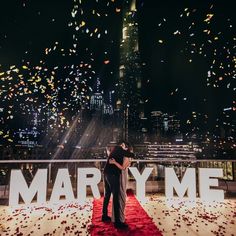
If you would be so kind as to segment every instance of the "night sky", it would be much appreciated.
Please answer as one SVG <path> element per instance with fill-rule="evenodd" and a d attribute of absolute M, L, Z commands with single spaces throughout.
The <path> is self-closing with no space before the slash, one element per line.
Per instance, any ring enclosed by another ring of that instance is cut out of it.
<path fill-rule="evenodd" d="M 95 80 L 99 77 L 101 81 L 101 87 L 105 93 L 109 89 L 113 89 L 118 78 L 119 58 L 119 46 L 122 28 L 122 14 L 123 6 L 121 0 L 50 0 L 46 1 L 26 0 L 13 0 L 4 2 L 1 7 L 0 24 L 1 28 L 0 37 L 0 62 L 1 116 L 1 135 L 9 139 L 7 133 L 16 122 L 15 117 L 21 113 L 28 111 L 33 107 L 60 113 L 61 119 L 66 120 L 66 114 L 75 112 L 81 104 L 87 104 L 86 96 L 91 94 L 95 89 Z M 179 112 L 184 119 L 194 111 L 207 115 L 212 124 L 221 115 L 223 108 L 232 107 L 235 90 L 235 67 L 236 63 L 235 54 L 235 13 L 232 1 L 161 1 L 139 0 L 137 6 L 138 10 L 140 51 L 143 67 L 143 87 L 147 102 L 146 111 L 159 110 L 166 112 Z"/>
<path fill-rule="evenodd" d="M 188 4 L 176 0 L 174 6 L 172 1 L 165 1 L 165 3 L 158 3 L 153 1 L 143 5 L 140 11 L 140 40 L 142 48 L 143 59 L 147 62 L 147 68 L 144 75 L 150 78 L 151 107 L 156 107 L 156 109 L 185 112 L 195 111 L 208 112 L 215 116 L 222 108 L 231 106 L 234 92 L 232 79 L 235 78 L 235 62 L 231 59 L 235 58 L 235 30 L 231 26 L 235 20 L 233 8 L 230 2 L 202 1 L 188 1 Z M 205 21 L 207 14 L 214 14 L 208 25 Z M 209 77 L 209 81 L 207 81 L 208 75 L 208 71 L 214 71 L 215 75 Z M 226 51 L 228 48 L 231 54 L 230 59 L 228 59 Z M 202 31 L 208 28 L 211 32 L 207 34 Z M 224 68 L 220 69 L 221 62 Z M 224 73 L 228 73 L 226 77 Z M 213 39 L 218 36 L 218 39 Z"/>

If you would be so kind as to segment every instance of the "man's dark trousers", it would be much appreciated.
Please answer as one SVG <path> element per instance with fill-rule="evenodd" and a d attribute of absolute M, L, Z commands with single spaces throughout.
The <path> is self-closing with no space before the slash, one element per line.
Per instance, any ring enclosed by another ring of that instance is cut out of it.
<path fill-rule="evenodd" d="M 110 174 L 104 174 L 105 192 L 104 200 L 103 205 L 103 216 L 107 216 L 108 214 L 107 210 L 111 194 L 112 192 L 113 196 L 113 201 L 114 211 L 115 223 L 119 223 L 120 221 L 120 206 L 119 201 L 120 183 L 120 175 Z"/>

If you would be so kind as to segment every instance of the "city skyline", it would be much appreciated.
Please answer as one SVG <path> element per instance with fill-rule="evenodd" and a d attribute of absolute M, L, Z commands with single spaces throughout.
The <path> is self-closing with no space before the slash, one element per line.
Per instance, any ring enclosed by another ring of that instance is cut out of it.
<path fill-rule="evenodd" d="M 30 109 L 50 112 L 61 125 L 70 126 L 71 119 L 81 107 L 88 107 L 92 95 L 96 90 L 96 82 L 99 77 L 103 99 L 108 100 L 112 91 L 118 93 L 116 84 L 119 83 L 121 59 L 122 20 L 124 16 L 125 1 L 96 1 L 85 1 L 63 2 L 37 3 L 33 1 L 23 1 L 16 4 L 8 3 L 4 6 L 6 10 L 2 16 L 5 23 L 1 36 L 1 55 L 0 67 L 2 98 L 1 112 L 3 115 L 1 119 L 1 138 L 7 135 L 7 131 L 13 129 L 22 118 L 20 114 L 27 114 Z M 180 121 L 187 126 L 198 119 L 207 124 L 199 128 L 209 129 L 213 132 L 216 127 L 224 126 L 225 116 L 229 116 L 225 128 L 235 130 L 233 116 L 235 108 L 233 80 L 235 79 L 235 40 L 233 36 L 234 18 L 232 7 L 228 4 L 206 2 L 173 3 L 169 8 L 169 2 L 163 3 L 157 3 L 153 1 L 137 1 L 137 16 L 140 58 L 140 66 L 142 81 L 142 99 L 144 103 L 145 116 L 150 116 L 152 110 L 170 114 L 178 113 Z M 115 109 L 116 103 L 115 97 L 113 103 Z M 220 14 L 223 7 L 225 14 Z M 50 10 L 53 4 L 55 11 Z"/>

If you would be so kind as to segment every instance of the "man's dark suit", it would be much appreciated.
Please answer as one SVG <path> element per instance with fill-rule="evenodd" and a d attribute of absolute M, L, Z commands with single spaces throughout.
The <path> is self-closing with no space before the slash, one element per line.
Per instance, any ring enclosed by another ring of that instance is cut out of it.
<path fill-rule="evenodd" d="M 120 182 L 120 177 L 121 171 L 116 165 L 108 163 L 110 159 L 113 158 L 121 165 L 123 165 L 123 161 L 124 157 L 134 157 L 134 154 L 130 152 L 125 150 L 120 146 L 116 146 L 109 156 L 106 163 L 104 170 L 104 175 L 105 193 L 103 205 L 103 216 L 107 216 L 107 210 L 111 194 L 112 192 L 113 196 L 114 212 L 115 219 L 115 223 L 119 223 L 120 221 L 120 214 L 119 216 L 120 208 L 119 200 Z"/>

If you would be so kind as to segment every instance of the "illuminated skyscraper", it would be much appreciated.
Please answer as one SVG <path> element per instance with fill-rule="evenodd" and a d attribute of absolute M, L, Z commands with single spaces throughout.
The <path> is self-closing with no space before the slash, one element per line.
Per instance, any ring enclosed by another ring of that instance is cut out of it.
<path fill-rule="evenodd" d="M 142 88 L 141 73 L 141 64 L 139 48 L 138 37 L 138 26 L 137 19 L 136 0 L 126 0 L 124 3 L 123 13 L 123 17 L 122 36 L 120 47 L 120 65 L 119 70 L 118 93 L 118 98 L 116 104 L 117 109 L 119 109 L 121 115 L 121 119 L 123 130 L 123 138 L 127 139 L 131 137 L 134 133 L 134 131 L 138 131 L 140 128 L 140 119 L 142 115 L 142 109 L 143 103 L 141 93 Z"/>
<path fill-rule="evenodd" d="M 91 96 L 90 101 L 90 110 L 94 110 L 98 111 L 102 109 L 103 105 L 103 97 L 101 92 L 100 91 L 100 80 L 101 79 L 97 78 L 96 83 L 96 92 Z"/>
<path fill-rule="evenodd" d="M 157 140 L 164 137 L 167 138 L 167 137 L 171 138 L 177 136 L 179 133 L 180 135 L 180 121 L 177 116 L 177 114 L 172 114 L 164 113 L 161 111 L 152 111 L 151 114 L 150 124 L 151 126 L 151 133 L 155 135 L 156 140 Z"/>

